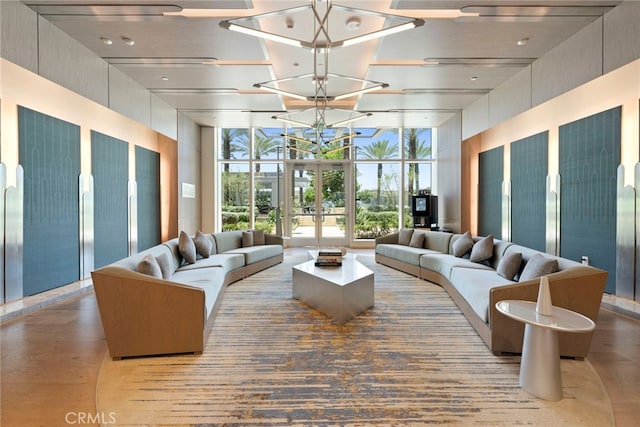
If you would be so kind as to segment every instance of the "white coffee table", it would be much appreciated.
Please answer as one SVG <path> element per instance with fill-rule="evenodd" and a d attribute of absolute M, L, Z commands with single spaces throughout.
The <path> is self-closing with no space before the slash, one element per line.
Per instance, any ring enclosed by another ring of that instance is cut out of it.
<path fill-rule="evenodd" d="M 564 308 L 552 306 L 552 315 L 541 315 L 536 310 L 536 302 L 515 300 L 506 300 L 496 303 L 497 310 L 507 316 L 521 322 L 525 323 L 525 329 L 519 379 L 521 387 L 536 396 L 546 400 L 555 401 L 562 399 L 562 382 L 561 377 L 559 348 L 557 332 L 587 333 L 595 329 L 595 322 L 583 315 Z"/>
<path fill-rule="evenodd" d="M 293 267 L 292 282 L 292 290 L 293 298 L 297 299 L 316 309 L 330 317 L 335 323 L 344 324 L 374 305 L 374 275 L 372 271 L 357 261 L 355 254 L 347 254 L 343 259 L 341 267 L 316 267 L 314 258 Z"/>

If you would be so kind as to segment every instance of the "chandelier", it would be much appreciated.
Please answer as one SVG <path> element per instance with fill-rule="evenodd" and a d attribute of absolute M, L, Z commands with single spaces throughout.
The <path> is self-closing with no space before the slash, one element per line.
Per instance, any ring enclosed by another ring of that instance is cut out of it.
<path fill-rule="evenodd" d="M 424 20 L 382 13 L 332 4 L 332 0 L 311 0 L 307 5 L 251 16 L 221 21 L 219 25 L 225 29 L 296 47 L 310 50 L 313 55 L 313 73 L 311 73 L 254 84 L 254 87 L 284 96 L 313 103 L 313 108 L 296 112 L 287 112 L 271 117 L 298 127 L 315 129 L 315 140 L 286 135 L 289 139 L 299 142 L 308 143 L 310 147 L 328 145 L 356 136 L 354 132 L 335 137 L 325 137 L 325 129 L 331 129 L 370 116 L 372 113 L 336 109 L 328 106 L 330 102 L 353 97 L 388 87 L 388 84 L 328 72 L 330 50 L 354 45 L 424 25 Z M 313 18 L 313 33 L 311 39 L 300 39 L 262 29 L 273 27 L 273 19 L 285 19 L 288 28 L 293 28 L 294 18 L 309 19 L 310 14 Z M 345 21 L 348 28 L 356 29 L 361 26 L 361 17 L 367 17 L 369 24 L 358 34 L 332 39 L 329 30 L 329 19 L 333 12 Z M 314 89 L 312 94 L 301 93 L 283 88 L 289 82 L 310 79 Z M 352 88 L 339 93 L 330 93 L 328 87 L 346 87 L 345 81 Z M 344 116 L 334 121 L 327 120 L 327 112 L 338 113 Z M 344 149 L 349 147 L 348 143 L 328 150 Z M 314 150 L 302 150 L 314 154 Z"/>

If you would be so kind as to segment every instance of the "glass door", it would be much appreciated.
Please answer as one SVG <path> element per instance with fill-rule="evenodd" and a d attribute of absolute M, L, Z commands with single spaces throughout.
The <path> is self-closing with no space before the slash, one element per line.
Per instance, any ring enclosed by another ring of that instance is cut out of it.
<path fill-rule="evenodd" d="M 288 190 L 285 225 L 289 227 L 288 233 L 291 246 L 348 246 L 349 226 L 347 201 L 351 199 L 347 196 L 350 175 L 349 170 L 350 166 L 348 162 L 323 162 L 311 161 L 307 162 L 296 161 L 287 164 Z"/>

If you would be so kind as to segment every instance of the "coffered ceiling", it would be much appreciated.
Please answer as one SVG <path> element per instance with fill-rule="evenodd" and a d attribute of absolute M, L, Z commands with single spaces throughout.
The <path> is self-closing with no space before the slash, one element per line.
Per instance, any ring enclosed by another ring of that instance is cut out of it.
<path fill-rule="evenodd" d="M 281 126 L 271 117 L 313 108 L 314 103 L 260 90 L 255 84 L 314 73 L 314 59 L 326 60 L 329 73 L 388 84 L 383 89 L 329 103 L 330 109 L 373 114 L 358 122 L 358 126 L 437 126 L 509 78 L 615 6 L 619 1 L 386 0 L 333 0 L 333 5 L 345 7 L 327 14 L 327 25 L 331 39 L 348 38 L 385 25 L 385 20 L 358 10 L 366 10 L 424 20 L 424 26 L 351 46 L 337 47 L 321 57 L 311 51 L 228 30 L 220 26 L 221 21 L 257 15 L 310 4 L 308 0 L 168 0 L 164 1 L 130 0 L 115 2 L 111 0 L 21 0 L 26 4 L 115 67 L 199 124 L 207 126 Z M 313 39 L 315 22 L 312 14 L 283 12 L 253 24 L 263 30 L 302 40 Z M 303 83 L 304 79 L 293 79 L 292 89 L 306 96 L 314 93 L 313 83 Z M 327 91 L 350 88 L 328 78 Z M 325 8 L 327 0 L 315 0 Z"/>

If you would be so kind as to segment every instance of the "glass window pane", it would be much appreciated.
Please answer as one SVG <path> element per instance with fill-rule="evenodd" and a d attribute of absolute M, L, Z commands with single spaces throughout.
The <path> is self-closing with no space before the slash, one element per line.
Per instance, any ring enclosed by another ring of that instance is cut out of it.
<path fill-rule="evenodd" d="M 223 128 L 221 130 L 220 139 L 221 149 L 219 150 L 220 154 L 219 158 L 223 160 L 248 159 L 250 151 L 250 129 L 240 128 Z"/>
<path fill-rule="evenodd" d="M 397 128 L 385 129 L 358 128 L 354 130 L 361 133 L 358 137 L 354 138 L 355 142 L 355 157 L 357 160 L 366 159 L 376 160 L 393 159 L 399 158 L 399 150 L 398 141 L 399 131 Z"/>
<path fill-rule="evenodd" d="M 258 160 L 282 158 L 283 151 L 282 150 L 282 145 L 283 137 L 281 136 L 283 132 L 282 128 L 260 128 L 255 130 L 254 139 L 254 159 Z"/>
<path fill-rule="evenodd" d="M 399 219 L 398 212 L 400 181 L 400 165 L 396 163 L 355 163 L 356 211 L 354 237 L 358 239 L 372 239 L 398 230 Z"/>
<path fill-rule="evenodd" d="M 424 159 L 432 159 L 432 128 L 408 128 L 403 130 L 404 148 L 404 158 L 409 160 Z"/>
<path fill-rule="evenodd" d="M 241 229 L 248 229 L 250 221 L 249 212 L 249 164 L 236 164 L 222 163 L 221 168 L 222 211 L 222 231 L 236 230 Z"/>
<path fill-rule="evenodd" d="M 282 164 L 268 163 L 254 163 L 254 228 L 264 230 L 268 233 L 275 233 L 276 217 L 276 209 L 282 196 L 282 187 L 283 183 L 281 174 L 282 170 Z"/>

